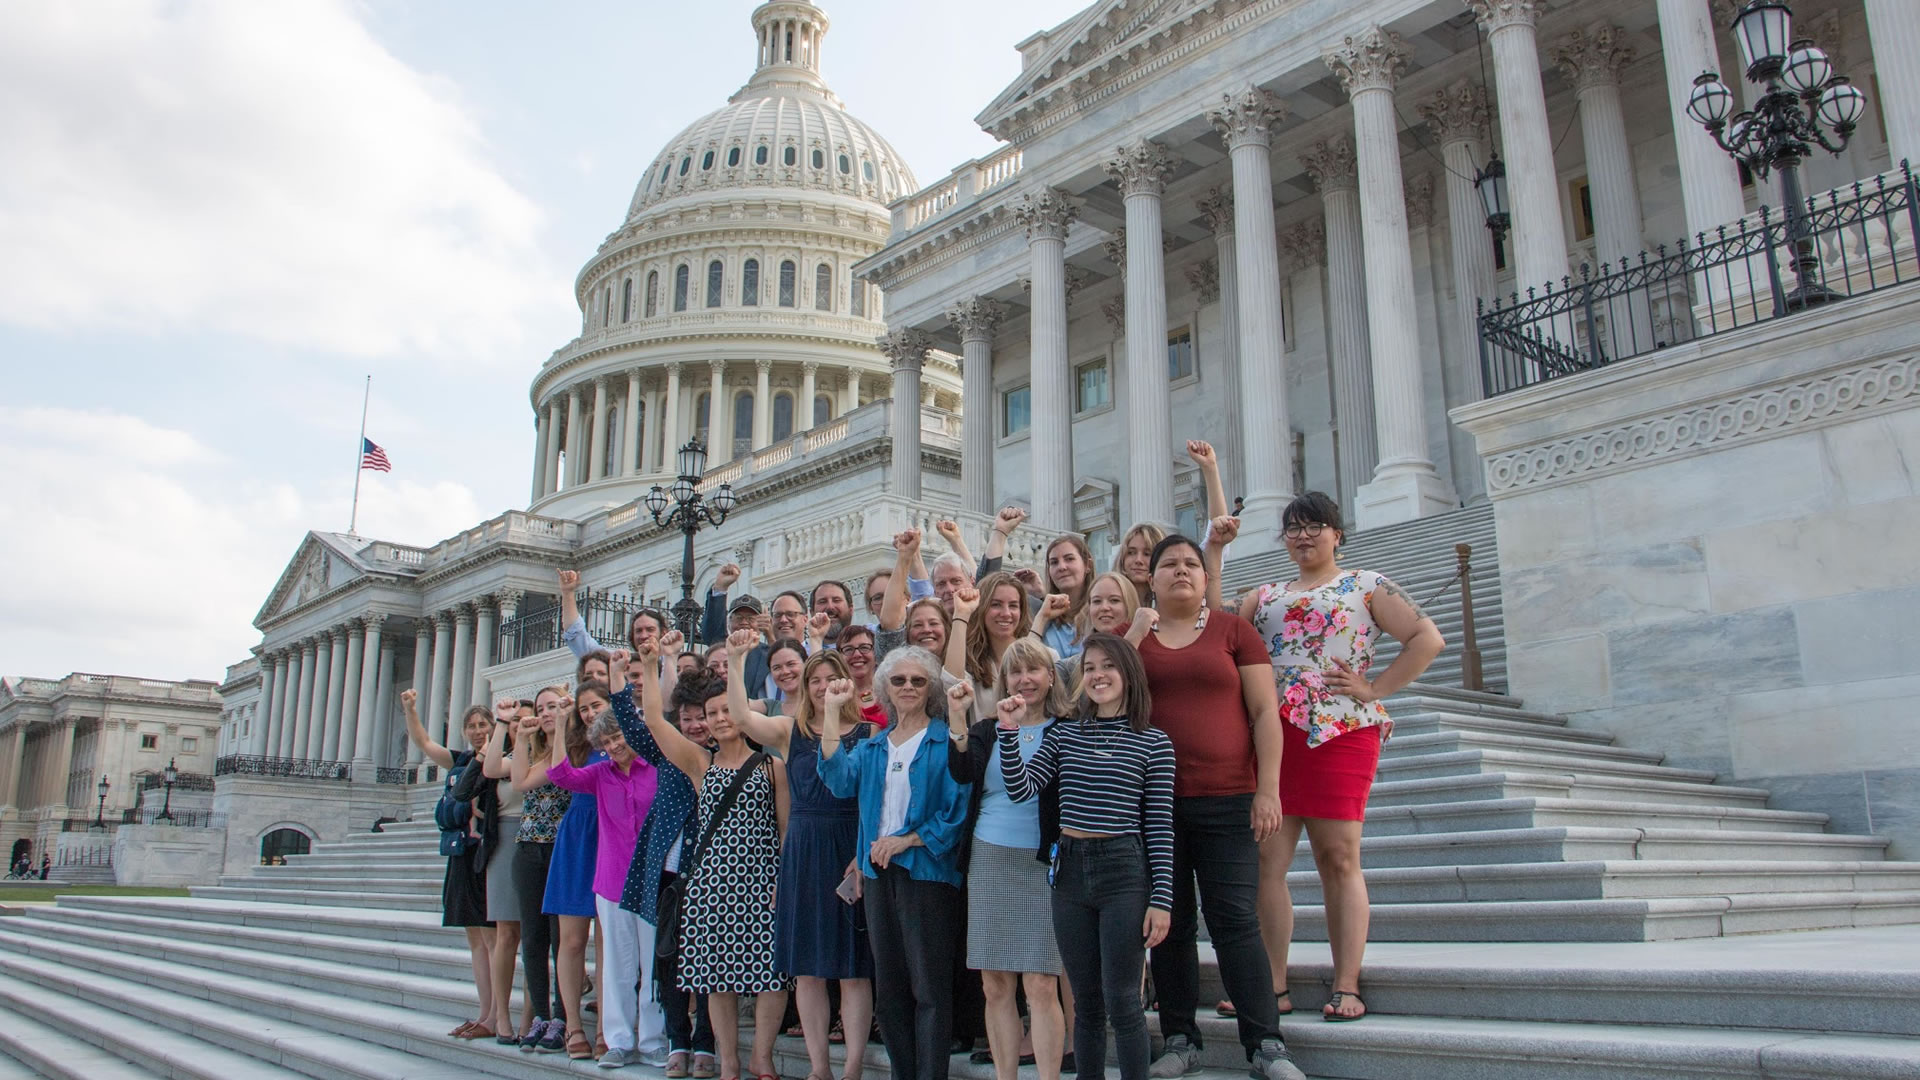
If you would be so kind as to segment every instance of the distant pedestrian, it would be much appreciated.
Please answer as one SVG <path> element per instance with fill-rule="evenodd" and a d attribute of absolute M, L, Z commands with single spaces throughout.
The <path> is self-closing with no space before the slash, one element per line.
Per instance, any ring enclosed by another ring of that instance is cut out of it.
<path fill-rule="evenodd" d="M 43 881 L 47 880 L 51 867 L 51 862 L 50 855 L 43 854 L 39 874 L 39 878 Z"/>

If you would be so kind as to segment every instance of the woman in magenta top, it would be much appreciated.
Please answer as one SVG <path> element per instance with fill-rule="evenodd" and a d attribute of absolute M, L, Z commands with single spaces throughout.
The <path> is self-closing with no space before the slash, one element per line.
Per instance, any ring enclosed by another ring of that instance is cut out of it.
<path fill-rule="evenodd" d="M 591 741 L 608 755 L 608 760 L 575 767 L 557 742 L 547 777 L 562 789 L 596 795 L 599 833 L 593 884 L 604 949 L 601 977 L 601 1035 L 609 1048 L 601 1063 L 624 1064 L 652 1060 L 664 1065 L 666 1050 L 665 1016 L 651 988 L 655 928 L 619 903 L 636 850 L 636 840 L 658 790 L 658 770 L 637 758 L 622 734 L 616 714 L 609 709 L 598 716 L 589 733 Z M 625 687 L 625 650 L 614 654 L 610 675 L 616 694 Z M 575 1039 L 585 1042 L 580 1033 L 569 1032 L 569 1056 L 576 1056 Z"/>

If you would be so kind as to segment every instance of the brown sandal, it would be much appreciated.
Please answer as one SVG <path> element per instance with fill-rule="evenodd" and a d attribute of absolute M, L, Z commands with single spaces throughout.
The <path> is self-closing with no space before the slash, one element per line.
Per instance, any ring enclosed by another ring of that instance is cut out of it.
<path fill-rule="evenodd" d="M 571 1029 L 566 1032 L 565 1050 L 570 1060 L 584 1060 L 594 1057 L 592 1047 L 585 1035 L 583 1029 Z"/>
<path fill-rule="evenodd" d="M 466 1040 L 474 1040 L 495 1037 L 497 1033 L 489 1026 L 475 1021 L 465 1026 L 457 1037 Z"/>
<path fill-rule="evenodd" d="M 446 1033 L 450 1037 L 458 1038 L 463 1037 L 465 1032 L 476 1023 L 473 1021 L 468 1021 L 462 1023 Z"/>

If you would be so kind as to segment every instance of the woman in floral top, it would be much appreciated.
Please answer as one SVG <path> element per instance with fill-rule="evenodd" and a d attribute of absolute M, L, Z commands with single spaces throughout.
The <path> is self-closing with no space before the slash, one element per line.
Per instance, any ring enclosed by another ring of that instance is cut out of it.
<path fill-rule="evenodd" d="M 1294 581 L 1260 587 L 1243 599 L 1240 610 L 1265 640 L 1275 671 L 1285 745 L 1280 778 L 1282 828 L 1262 846 L 1260 907 L 1275 989 L 1285 1012 L 1287 949 L 1293 924 L 1286 877 L 1301 830 L 1306 830 L 1322 885 L 1334 965 L 1333 993 L 1322 1014 L 1329 1021 L 1357 1020 L 1367 1011 L 1356 991 L 1369 920 L 1368 898 L 1359 859 L 1362 824 L 1383 741 L 1392 725 L 1382 701 L 1417 678 L 1444 646 L 1441 633 L 1413 599 L 1381 573 L 1338 567 L 1335 554 L 1344 537 L 1338 505 L 1324 493 L 1310 492 L 1293 500 L 1283 512 L 1283 540 L 1298 569 Z M 1383 672 L 1370 678 L 1375 649 L 1382 631 L 1403 643 L 1398 658 Z"/>

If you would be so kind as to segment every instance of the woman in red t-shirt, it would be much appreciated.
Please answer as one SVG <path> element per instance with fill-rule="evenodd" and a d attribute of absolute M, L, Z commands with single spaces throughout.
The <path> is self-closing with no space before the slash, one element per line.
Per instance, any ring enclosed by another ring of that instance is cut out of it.
<path fill-rule="evenodd" d="M 1281 816 L 1278 788 L 1283 744 L 1271 662 L 1257 632 L 1238 614 L 1206 607 L 1208 574 L 1201 548 L 1192 539 L 1175 534 L 1156 544 L 1149 563 L 1158 620 L 1154 631 L 1139 646 L 1153 702 L 1153 723 L 1170 737 L 1176 752 L 1174 807 L 1174 905 L 1168 937 L 1152 950 L 1152 971 L 1167 1048 L 1152 1075 L 1180 1077 L 1197 1066 L 1202 1041 L 1194 1015 L 1199 1001 L 1195 879 L 1224 985 L 1237 1014 L 1239 1037 L 1253 1063 L 1253 1075 L 1264 1080 L 1305 1080 L 1283 1044 L 1258 917 L 1259 843 L 1278 829 Z"/>

